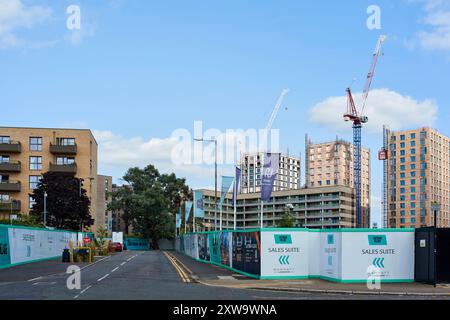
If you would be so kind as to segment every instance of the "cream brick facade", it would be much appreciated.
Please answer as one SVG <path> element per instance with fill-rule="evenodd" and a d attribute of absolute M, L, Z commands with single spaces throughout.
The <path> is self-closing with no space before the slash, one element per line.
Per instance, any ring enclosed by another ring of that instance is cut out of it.
<path fill-rule="evenodd" d="M 345 186 L 354 188 L 353 144 L 342 140 L 315 144 L 307 143 L 306 150 L 306 162 L 305 179 L 307 188 L 337 186 Z M 362 147 L 361 156 L 361 199 L 363 218 L 363 227 L 370 228 L 370 204 L 371 190 L 370 185 L 371 181 L 370 150 Z"/>
<path fill-rule="evenodd" d="M 415 130 L 396 132 L 390 132 L 388 136 L 388 174 L 387 185 L 388 213 L 387 222 L 389 227 L 396 228 L 433 226 L 434 222 L 430 204 L 435 201 L 441 204 L 441 210 L 438 215 L 437 223 L 438 227 L 450 227 L 449 203 L 450 197 L 450 139 L 432 128 L 421 128 Z"/>
<path fill-rule="evenodd" d="M 35 128 L 0 127 L 0 174 L 3 181 L 0 185 L 0 216 L 8 218 L 11 206 L 16 213 L 29 214 L 32 201 L 29 196 L 38 178 L 48 171 L 74 172 L 76 177 L 84 179 L 83 185 L 91 202 L 91 216 L 97 220 L 97 153 L 98 145 L 91 131 L 87 129 L 69 129 Z"/>

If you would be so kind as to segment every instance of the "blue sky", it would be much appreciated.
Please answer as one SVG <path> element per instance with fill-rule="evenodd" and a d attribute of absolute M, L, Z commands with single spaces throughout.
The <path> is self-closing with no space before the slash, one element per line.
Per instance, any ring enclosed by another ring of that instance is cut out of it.
<path fill-rule="evenodd" d="M 112 175 L 118 180 L 129 166 L 155 163 L 164 170 L 171 170 L 168 139 L 176 128 L 192 130 L 194 120 L 202 120 L 204 128 L 231 129 L 261 128 L 265 126 L 278 96 L 283 88 L 289 88 L 290 92 L 276 121 L 274 127 L 280 129 L 281 149 L 297 155 L 304 150 L 304 136 L 306 132 L 317 142 L 335 139 L 336 135 L 351 140 L 351 125 L 342 121 L 345 89 L 356 77 L 353 90 L 356 94 L 362 90 L 377 38 L 382 32 L 388 35 L 377 70 L 367 108 L 370 122 L 363 132 L 363 144 L 372 150 L 372 180 L 374 221 L 379 219 L 382 165 L 376 159 L 376 154 L 381 145 L 381 124 L 388 123 L 395 129 L 405 129 L 423 126 L 431 126 L 450 136 L 449 122 L 450 20 L 450 0 L 368 1 L 297 1 L 293 0 L 186 1 L 102 0 L 94 1 L 48 1 L 0 0 L 0 104 L 3 110 L 0 124 L 6 126 L 81 127 L 93 129 L 100 144 L 100 172 Z M 174 168 L 177 173 L 186 177 L 193 187 L 211 186 L 214 182 L 210 166 L 194 166 L 187 168 Z M 71 31 L 66 28 L 66 8 L 72 4 L 80 5 L 81 13 L 81 31 Z M 381 8 L 381 30 L 370 30 L 366 27 L 367 7 L 374 4 Z M 229 173 L 225 167 L 220 173 Z"/>

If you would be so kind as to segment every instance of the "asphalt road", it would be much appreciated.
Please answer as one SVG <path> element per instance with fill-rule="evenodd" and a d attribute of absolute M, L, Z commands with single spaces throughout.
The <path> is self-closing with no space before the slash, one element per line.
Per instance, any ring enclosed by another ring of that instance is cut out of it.
<path fill-rule="evenodd" d="M 81 289 L 69 290 L 66 285 L 69 274 L 64 273 L 69 264 L 63 264 L 58 260 L 35 263 L 7 269 L 0 270 L 0 299 L 55 300 L 111 299 L 168 300 L 251 300 L 267 299 L 280 300 L 303 299 L 381 299 L 385 298 L 394 299 L 402 299 L 406 297 L 396 296 L 356 296 L 304 293 L 290 293 L 213 287 L 191 282 L 184 282 L 179 273 L 164 254 L 159 251 L 140 252 L 136 251 L 126 251 L 98 261 L 92 265 L 86 266 L 81 270 Z"/>

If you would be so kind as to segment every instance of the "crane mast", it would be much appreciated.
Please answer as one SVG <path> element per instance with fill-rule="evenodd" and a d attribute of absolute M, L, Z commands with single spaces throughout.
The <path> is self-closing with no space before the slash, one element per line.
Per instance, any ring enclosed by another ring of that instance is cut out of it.
<path fill-rule="evenodd" d="M 368 74 L 362 97 L 363 98 L 362 103 L 361 112 L 359 112 L 355 104 L 350 87 L 346 89 L 347 95 L 347 111 L 344 115 L 344 121 L 353 121 L 353 143 L 354 177 L 354 184 L 356 208 L 356 227 L 360 229 L 363 225 L 362 217 L 361 192 L 361 157 L 362 125 L 368 122 L 368 117 L 363 115 L 364 110 L 377 64 L 378 58 L 381 52 L 382 43 L 386 40 L 386 35 L 381 35 L 378 39 L 376 47 L 374 52 L 372 62 Z"/>
<path fill-rule="evenodd" d="M 272 113 L 265 130 L 266 130 L 267 135 L 272 128 L 274 122 L 278 114 L 282 103 L 285 96 L 288 94 L 289 90 L 287 89 L 283 89 L 277 101 Z"/>

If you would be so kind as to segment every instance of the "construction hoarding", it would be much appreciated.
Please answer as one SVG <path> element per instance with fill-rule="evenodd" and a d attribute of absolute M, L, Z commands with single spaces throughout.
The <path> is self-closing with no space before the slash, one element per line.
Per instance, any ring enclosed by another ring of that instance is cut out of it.
<path fill-rule="evenodd" d="M 414 278 L 414 229 L 327 229 L 319 230 L 297 229 L 273 229 L 207 232 L 195 234 L 187 234 L 183 236 L 184 250 L 181 250 L 181 245 L 177 245 L 178 250 L 196 259 L 217 264 L 249 276 L 262 279 L 292 279 L 321 278 L 327 280 L 341 282 L 365 282 L 376 276 L 382 282 L 412 282 Z"/>

